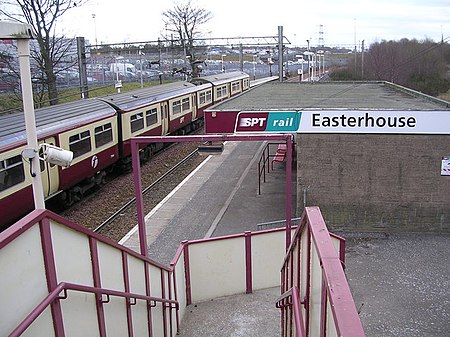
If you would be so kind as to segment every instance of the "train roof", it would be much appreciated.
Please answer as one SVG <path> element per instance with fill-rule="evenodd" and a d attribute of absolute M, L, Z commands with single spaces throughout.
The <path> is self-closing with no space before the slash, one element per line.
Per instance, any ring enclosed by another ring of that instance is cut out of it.
<path fill-rule="evenodd" d="M 101 97 L 99 99 L 113 106 L 122 111 L 127 111 L 135 109 L 165 100 L 177 97 L 181 95 L 201 90 L 202 89 L 192 83 L 181 81 L 183 82 L 175 82 L 162 85 L 158 85 L 136 90 L 129 92 Z M 212 86 L 210 85 L 204 85 L 205 88 Z"/>
<path fill-rule="evenodd" d="M 82 100 L 41 108 L 35 110 L 36 130 L 39 139 L 60 130 L 73 128 L 101 119 L 114 115 L 116 112 L 113 108 L 104 102 L 93 98 Z M 23 112 L 0 115 L 0 149 L 10 146 L 17 143 L 26 143 L 25 117 Z"/>
<path fill-rule="evenodd" d="M 203 77 L 195 78 L 191 80 L 192 83 L 197 84 L 211 83 L 213 85 L 220 85 L 224 83 L 227 83 L 234 80 L 238 80 L 250 77 L 247 73 L 239 71 L 234 72 L 220 73 L 215 75 L 211 75 Z"/>
<path fill-rule="evenodd" d="M 450 110 L 449 103 L 388 82 L 317 82 L 313 83 L 283 82 L 269 82 L 251 89 L 244 94 L 218 104 L 208 109 L 210 111 L 248 111 L 281 110 L 286 111 L 291 110 L 313 110 L 317 109 L 332 110 L 336 109 L 349 110 Z"/>

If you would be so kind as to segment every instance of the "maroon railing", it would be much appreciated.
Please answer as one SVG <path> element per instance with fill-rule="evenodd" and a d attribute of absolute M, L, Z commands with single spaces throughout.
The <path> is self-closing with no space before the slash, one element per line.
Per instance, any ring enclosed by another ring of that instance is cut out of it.
<path fill-rule="evenodd" d="M 58 300 L 63 300 L 67 298 L 69 290 L 87 293 L 90 293 L 98 295 L 97 300 L 103 303 L 108 303 L 110 300 L 110 296 L 122 297 L 127 299 L 129 305 L 135 305 L 137 299 L 147 301 L 149 307 L 155 307 L 157 302 L 162 303 L 164 308 L 174 309 L 178 310 L 179 306 L 177 301 L 139 294 L 107 289 L 103 288 L 99 288 L 76 284 L 70 283 L 62 282 L 43 300 L 31 312 L 11 333 L 9 337 L 17 337 L 24 333 L 27 329 L 45 309 Z M 63 320 L 60 325 L 63 332 L 64 330 Z M 102 299 L 104 294 L 107 299 Z"/>
<path fill-rule="evenodd" d="M 292 319 L 295 325 L 296 337 L 306 337 L 305 331 L 304 322 L 302 315 L 301 304 L 303 304 L 300 300 L 299 291 L 297 287 L 292 287 L 277 299 L 276 307 L 282 309 L 285 313 L 290 307 L 292 308 L 290 312 L 291 316 L 289 317 L 291 321 L 292 326 Z M 284 325 L 282 325 L 283 331 L 282 335 L 285 336 L 286 329 Z M 290 336 L 293 334 L 287 334 Z"/>
<path fill-rule="evenodd" d="M 18 336 L 29 328 L 44 310 L 50 307 L 54 330 L 56 336 L 64 336 L 64 314 L 60 304 L 66 297 L 68 290 L 95 294 L 95 304 L 97 308 L 98 335 L 107 336 L 104 307 L 109 301 L 110 296 L 125 298 L 129 336 L 133 336 L 133 318 L 131 307 L 136 304 L 136 300 L 147 301 L 147 323 L 148 335 L 152 336 L 152 310 L 161 312 L 164 332 L 164 336 L 173 336 L 177 333 L 179 326 L 177 291 L 172 280 L 175 280 L 175 271 L 171 268 L 158 263 L 131 250 L 115 243 L 83 227 L 77 225 L 47 210 L 35 210 L 15 224 L 0 234 L 0 250 L 34 226 L 39 226 L 40 230 L 45 274 L 48 291 L 48 295 L 32 309 L 24 320 L 12 330 L 9 336 Z M 89 244 L 89 250 L 92 268 L 93 284 L 79 284 L 75 282 L 58 280 L 56 260 L 51 225 L 55 222 L 84 235 Z M 109 289 L 102 287 L 102 280 L 99 257 L 98 243 L 105 244 L 114 248 L 121 252 L 122 272 L 124 285 L 124 289 Z M 140 294 L 130 291 L 130 271 L 128 267 L 130 257 L 140 261 L 144 268 L 143 274 L 145 290 Z M 161 295 L 153 296 L 150 286 L 150 267 L 154 267 L 159 270 L 160 278 Z M 175 314 L 176 320 L 172 321 Z"/>
<path fill-rule="evenodd" d="M 260 196 L 261 192 L 261 176 L 263 177 L 263 181 L 265 184 L 266 180 L 266 166 L 267 168 L 267 173 L 269 173 L 271 167 L 270 162 L 270 158 L 272 158 L 276 155 L 272 154 L 271 153 L 271 146 L 279 146 L 279 144 L 285 144 L 283 143 L 267 143 L 262 152 L 258 164 L 258 193 Z"/>
<path fill-rule="evenodd" d="M 281 310 L 282 336 L 306 337 L 311 336 L 333 336 L 364 337 L 365 335 L 349 287 L 343 268 L 345 247 L 343 239 L 336 236 L 333 237 L 339 241 L 338 253 L 332 241 L 333 236 L 328 231 L 320 211 L 319 207 L 307 207 L 304 211 L 298 228 L 295 232 L 285 258 L 281 272 L 281 296 L 277 301 L 277 305 Z M 320 316 L 320 320 L 311 318 Z"/>

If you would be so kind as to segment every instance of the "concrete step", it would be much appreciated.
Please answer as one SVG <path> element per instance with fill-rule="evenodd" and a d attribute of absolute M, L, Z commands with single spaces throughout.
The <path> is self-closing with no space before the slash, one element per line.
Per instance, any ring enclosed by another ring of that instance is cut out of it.
<path fill-rule="evenodd" d="M 280 295 L 280 288 L 276 287 L 255 291 L 251 294 L 241 294 L 219 298 L 201 303 L 193 304 L 187 307 L 187 311 L 181 325 L 179 337 L 197 337 L 201 336 L 234 337 L 275 337 L 280 336 L 280 310 L 275 307 L 276 298 Z"/>

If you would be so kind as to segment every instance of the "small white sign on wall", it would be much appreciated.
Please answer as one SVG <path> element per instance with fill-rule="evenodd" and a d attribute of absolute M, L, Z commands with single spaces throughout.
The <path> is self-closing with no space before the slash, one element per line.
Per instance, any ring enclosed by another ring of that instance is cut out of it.
<path fill-rule="evenodd" d="M 441 174 L 443 176 L 450 176 L 450 157 L 442 157 Z"/>

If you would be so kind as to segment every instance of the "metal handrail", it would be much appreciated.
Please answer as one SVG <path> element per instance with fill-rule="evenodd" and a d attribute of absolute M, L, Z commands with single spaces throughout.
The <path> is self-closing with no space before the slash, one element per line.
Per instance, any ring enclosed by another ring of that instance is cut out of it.
<path fill-rule="evenodd" d="M 263 150 L 262 151 L 261 156 L 258 163 L 258 193 L 260 196 L 261 192 L 261 175 L 263 175 L 263 181 L 265 184 L 266 180 L 266 164 L 267 166 L 267 173 L 270 173 L 270 167 L 269 162 L 270 158 L 276 156 L 272 154 L 270 154 L 270 146 L 273 145 L 277 145 L 277 146 L 281 143 L 267 143 Z"/>
<path fill-rule="evenodd" d="M 302 318 L 301 304 L 305 304 L 300 301 L 299 289 L 294 286 L 287 291 L 279 297 L 277 298 L 276 303 L 276 307 L 282 309 L 288 306 L 293 306 L 293 311 L 294 319 L 296 330 L 296 337 L 306 337 L 303 316 Z"/>
<path fill-rule="evenodd" d="M 327 301 L 330 306 L 335 328 L 338 334 L 356 337 L 364 337 L 365 335 L 360 319 L 357 312 L 343 268 L 343 239 L 338 236 L 333 236 L 341 241 L 340 254 L 337 253 L 331 241 L 331 235 L 328 231 L 319 208 L 315 207 L 306 207 L 304 211 L 300 222 L 292 238 L 291 243 L 287 250 L 281 271 L 282 277 L 282 291 L 291 286 L 296 289 L 305 288 L 304 304 L 305 310 L 305 320 L 303 321 L 302 316 L 294 316 L 295 320 L 300 317 L 305 325 L 305 332 L 309 333 L 310 300 L 311 296 L 310 290 L 311 256 L 310 250 L 315 246 L 317 257 L 319 261 L 323 279 L 321 293 L 321 310 L 325 312 Z M 301 248 L 306 254 L 304 262 L 306 266 L 306 284 L 301 286 L 299 277 L 293 278 L 294 269 L 293 258 L 297 259 L 296 268 L 300 268 L 301 264 L 299 250 L 300 237 L 305 231 L 307 235 L 306 246 Z M 326 325 L 326 315 L 321 315 L 320 329 L 325 333 Z M 299 300 L 294 297 L 292 288 L 284 293 L 287 297 L 291 294 L 292 302 Z M 277 302 L 277 306 L 283 310 L 289 303 Z"/>
<path fill-rule="evenodd" d="M 69 290 L 82 292 L 95 293 L 93 294 L 121 297 L 129 299 L 127 300 L 135 299 L 133 300 L 140 299 L 155 303 L 152 307 L 156 306 L 156 302 L 162 303 L 165 308 L 176 309 L 178 310 L 179 306 L 178 301 L 159 298 L 157 297 L 108 289 L 76 284 L 72 283 L 60 282 L 54 290 L 47 295 L 15 329 L 11 333 L 8 337 L 14 337 L 19 336 L 26 331 L 26 330 L 52 302 L 58 299 L 66 299 L 68 296 L 67 291 Z M 64 296 L 60 296 L 61 292 L 63 292 Z M 104 301 L 106 304 L 108 301 Z"/>

